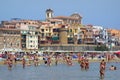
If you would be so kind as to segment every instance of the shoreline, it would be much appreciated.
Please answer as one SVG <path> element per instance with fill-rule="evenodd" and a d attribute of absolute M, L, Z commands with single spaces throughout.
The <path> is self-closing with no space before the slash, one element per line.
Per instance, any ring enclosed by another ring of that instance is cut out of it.
<path fill-rule="evenodd" d="M 100 63 L 103 59 L 97 60 L 91 59 L 93 60 L 89 60 L 90 63 Z M 120 62 L 120 59 L 116 60 L 112 60 L 108 61 L 104 59 L 105 61 L 105 62 L 110 63 L 116 62 Z M 5 60 L 1 60 L 3 61 L 0 61 L 0 65 L 7 65 L 3 62 L 5 62 Z M 62 64 L 60 63 L 64 64 L 65 62 L 61 60 L 57 62 L 59 63 L 57 64 Z M 40 65 L 41 64 L 44 64 L 44 61 L 43 60 L 39 60 Z M 78 63 L 78 60 L 72 60 L 73 63 Z M 17 61 L 16 65 L 17 64 L 21 64 L 21 61 Z M 52 60 L 52 64 L 55 64 L 55 60 Z M 32 65 L 33 63 L 33 61 L 29 61 L 31 62 Z M 28 61 L 26 61 L 26 64 L 28 64 Z M 13 63 L 14 65 L 14 62 Z"/>

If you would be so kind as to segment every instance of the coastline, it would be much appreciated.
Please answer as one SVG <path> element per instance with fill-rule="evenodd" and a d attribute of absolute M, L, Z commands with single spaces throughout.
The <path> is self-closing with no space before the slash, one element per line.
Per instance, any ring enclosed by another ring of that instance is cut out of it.
<path fill-rule="evenodd" d="M 104 59 L 96 59 L 98 60 L 94 59 L 89 60 L 90 63 L 95 63 L 93 62 L 98 63 L 102 62 L 100 61 Z M 105 59 L 104 58 L 105 62 L 111 62 L 109 63 L 114 62 L 120 62 L 120 59 L 116 59 L 108 61 Z M 1 60 L 0 63 L 0 65 L 6 65 L 5 62 L 5 60 Z M 58 63 L 59 64 L 63 64 L 66 63 L 62 60 L 59 60 Z M 78 63 L 78 60 L 76 59 L 71 61 L 74 63 Z M 40 65 L 41 64 L 44 64 L 44 61 L 43 60 L 39 60 Z M 55 60 L 53 58 L 52 60 L 52 64 L 55 64 Z M 21 61 L 17 61 L 16 65 L 17 64 L 21 64 L 22 62 Z M 28 64 L 28 61 L 26 61 L 26 64 Z M 33 61 L 29 61 L 32 63 L 33 65 Z M 14 63 L 13 62 L 13 64 L 14 64 Z"/>

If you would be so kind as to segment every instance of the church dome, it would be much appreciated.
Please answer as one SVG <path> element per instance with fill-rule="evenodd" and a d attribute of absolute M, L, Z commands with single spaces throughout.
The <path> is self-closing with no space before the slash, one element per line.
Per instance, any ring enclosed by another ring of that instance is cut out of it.
<path fill-rule="evenodd" d="M 82 18 L 78 13 L 73 13 L 71 16 L 71 17 L 79 19 Z"/>

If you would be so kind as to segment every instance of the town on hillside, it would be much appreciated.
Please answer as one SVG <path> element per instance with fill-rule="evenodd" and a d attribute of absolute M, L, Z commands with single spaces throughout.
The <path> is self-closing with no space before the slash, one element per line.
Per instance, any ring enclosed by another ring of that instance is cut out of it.
<path fill-rule="evenodd" d="M 47 9 L 46 12 L 46 20 L 42 21 L 43 20 L 32 20 L 16 18 L 12 18 L 11 20 L 5 21 L 1 21 L 0 28 L 0 50 L 3 51 L 23 51 L 40 50 L 49 50 L 56 51 L 54 50 L 73 51 L 87 51 L 85 50 L 94 51 L 95 49 L 95 47 L 104 46 L 106 47 L 106 50 L 111 50 L 113 51 L 120 50 L 120 30 L 112 29 L 106 29 L 102 26 L 95 26 L 91 24 L 86 25 L 82 24 L 82 16 L 78 13 L 74 13 L 69 16 L 54 16 L 54 11 L 51 9 Z"/>

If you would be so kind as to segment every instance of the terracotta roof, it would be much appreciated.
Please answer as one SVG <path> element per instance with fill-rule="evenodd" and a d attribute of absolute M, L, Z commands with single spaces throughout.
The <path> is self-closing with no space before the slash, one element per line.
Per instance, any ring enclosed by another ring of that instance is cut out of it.
<path fill-rule="evenodd" d="M 78 20 L 77 18 L 65 16 L 55 16 L 57 17 L 53 17 L 53 19 L 67 19 Z"/>
<path fill-rule="evenodd" d="M 50 24 L 50 22 L 43 22 L 41 23 L 42 25 L 46 24 Z"/>
<path fill-rule="evenodd" d="M 48 19 L 51 21 L 62 21 L 64 20 L 58 19 Z"/>
<path fill-rule="evenodd" d="M 119 30 L 112 29 L 111 32 L 112 33 L 119 33 Z"/>
<path fill-rule="evenodd" d="M 0 28 L 0 30 L 7 30 L 11 31 L 12 30 L 17 31 L 21 31 L 19 29 L 15 29 L 7 28 Z"/>

